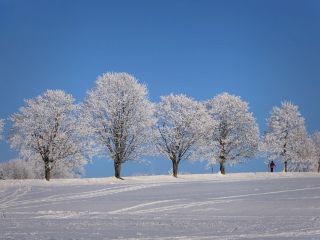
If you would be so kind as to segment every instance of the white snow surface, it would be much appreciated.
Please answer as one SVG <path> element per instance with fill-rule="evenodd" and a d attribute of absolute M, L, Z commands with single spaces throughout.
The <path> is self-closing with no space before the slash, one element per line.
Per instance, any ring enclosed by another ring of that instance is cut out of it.
<path fill-rule="evenodd" d="M 181 175 L 176 179 L 170 176 L 150 176 L 126 177 L 124 181 L 113 178 L 85 179 L 54 179 L 49 182 L 42 180 L 0 180 L 0 239 L 133 239 L 217 239 L 221 240 L 248 239 L 320 239 L 320 174 L 312 173 L 240 173 L 223 175 L 213 174 Z"/>

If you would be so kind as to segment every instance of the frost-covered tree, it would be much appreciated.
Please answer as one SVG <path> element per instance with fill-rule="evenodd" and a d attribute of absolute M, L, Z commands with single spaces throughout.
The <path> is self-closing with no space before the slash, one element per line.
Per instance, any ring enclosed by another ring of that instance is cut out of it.
<path fill-rule="evenodd" d="M 160 102 L 157 106 L 156 112 L 157 122 L 157 133 L 155 139 L 155 145 L 158 150 L 163 156 L 172 161 L 173 172 L 173 176 L 177 178 L 179 163 L 183 160 L 187 160 L 191 158 L 196 150 L 201 147 L 199 145 L 203 139 L 205 134 L 212 129 L 210 123 L 210 119 L 203 104 L 196 101 L 183 95 L 170 95 L 162 97 Z"/>
<path fill-rule="evenodd" d="M 152 127 L 156 121 L 153 116 L 154 110 L 153 104 L 147 99 L 147 89 L 145 85 L 139 83 L 135 77 L 126 73 L 107 73 L 97 78 L 96 86 L 89 92 L 83 106 L 83 112 L 82 117 L 83 121 L 87 126 L 88 132 L 96 141 L 98 150 L 103 154 L 107 153 L 114 163 L 115 177 L 121 179 L 121 168 L 122 164 L 128 161 L 137 161 L 144 155 L 148 153 L 149 147 L 152 137 Z"/>
<path fill-rule="evenodd" d="M 45 179 L 49 181 L 52 175 L 53 169 L 63 166 L 69 169 L 65 171 L 73 171 L 77 172 L 82 171 L 83 165 L 87 162 L 86 153 L 89 146 L 81 134 L 82 130 L 79 123 L 77 115 L 77 107 L 72 96 L 60 90 L 49 90 L 34 99 L 25 100 L 25 106 L 20 108 L 19 112 L 11 116 L 12 126 L 9 139 L 11 148 L 18 150 L 22 159 L 30 161 L 40 161 L 43 167 Z"/>
<path fill-rule="evenodd" d="M 3 135 L 4 121 L 3 119 L 0 119 L 0 140 L 2 140 L 3 139 Z"/>
<path fill-rule="evenodd" d="M 266 153 L 267 157 L 272 160 L 281 159 L 284 165 L 284 172 L 288 172 L 288 166 L 289 162 L 296 162 L 298 158 L 301 160 L 299 153 L 301 147 L 304 147 L 304 145 L 307 134 L 303 118 L 300 113 L 297 106 L 287 101 L 283 101 L 281 107 L 274 107 L 269 118 L 267 120 L 267 130 L 264 137 L 262 146 L 262 150 Z"/>
<path fill-rule="evenodd" d="M 317 170 L 319 174 L 320 172 L 320 133 L 319 131 L 315 131 L 313 135 L 312 136 L 313 143 L 315 148 L 315 160 L 317 163 Z"/>
<path fill-rule="evenodd" d="M 225 175 L 225 164 L 228 163 L 233 165 L 234 164 L 242 162 L 246 159 L 254 156 L 258 149 L 259 137 L 259 130 L 256 121 L 251 112 L 249 112 L 248 104 L 239 97 L 227 93 L 223 93 L 206 102 L 206 106 L 212 121 L 216 122 L 216 128 L 211 133 L 207 135 L 207 140 L 209 156 L 208 158 L 210 163 L 218 162 L 220 166 L 220 172 Z"/>
<path fill-rule="evenodd" d="M 315 146 L 311 138 L 303 131 L 301 131 L 300 134 L 296 134 L 296 139 L 294 142 L 295 146 L 292 148 L 296 151 L 293 158 L 288 161 L 288 163 L 287 170 L 293 172 L 304 172 L 315 171 L 317 163 L 316 160 L 316 151 Z"/>
<path fill-rule="evenodd" d="M 26 162 L 26 161 L 19 159 L 14 159 L 0 164 L 0 179 L 26 179 L 35 178 L 34 170 L 31 165 Z"/>

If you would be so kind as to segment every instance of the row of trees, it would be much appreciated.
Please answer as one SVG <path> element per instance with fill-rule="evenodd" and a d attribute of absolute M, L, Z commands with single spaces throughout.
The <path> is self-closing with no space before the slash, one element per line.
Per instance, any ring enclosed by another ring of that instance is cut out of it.
<path fill-rule="evenodd" d="M 281 159 L 284 164 L 284 171 L 310 171 L 320 166 L 320 135 L 317 131 L 312 138 L 308 136 L 303 119 L 296 106 L 288 102 L 283 102 L 281 106 L 274 108 L 267 122 L 267 130 L 260 140 L 258 127 L 255 119 L 249 110 L 248 104 L 239 97 L 227 93 L 223 93 L 206 102 L 199 102 L 184 95 L 171 95 L 162 97 L 159 103 L 155 104 L 148 101 L 148 94 L 146 86 L 138 82 L 133 76 L 126 73 L 106 73 L 98 78 L 95 87 L 87 93 L 86 99 L 80 104 L 76 104 L 73 97 L 60 90 L 49 90 L 34 99 L 26 100 L 24 106 L 10 118 L 12 125 L 8 139 L 10 143 L 11 148 L 19 151 L 20 156 L 24 162 L 20 167 L 18 161 L 4 166 L 19 168 L 30 169 L 34 177 L 45 177 L 46 181 L 53 177 L 76 177 L 82 174 L 84 165 L 95 155 L 106 156 L 114 162 L 115 177 L 121 178 L 121 170 L 122 164 L 128 161 L 139 161 L 143 156 L 159 154 L 172 161 L 173 176 L 177 177 L 179 165 L 183 160 L 207 160 L 209 165 L 219 163 L 221 173 L 225 175 L 225 163 L 237 164 L 255 156 L 259 152 L 265 154 L 268 159 Z M 4 122 L 0 121 L 0 134 Z"/>
<path fill-rule="evenodd" d="M 309 171 L 317 168 L 320 172 L 320 133 L 317 131 L 310 137 L 307 132 L 303 118 L 298 110 L 298 107 L 288 102 L 283 102 L 281 107 L 274 107 L 272 111 L 271 115 L 267 121 L 267 126 L 268 128 L 266 133 L 263 137 L 261 148 L 262 152 L 266 154 L 269 159 L 282 159 L 284 166 L 284 171 Z"/>

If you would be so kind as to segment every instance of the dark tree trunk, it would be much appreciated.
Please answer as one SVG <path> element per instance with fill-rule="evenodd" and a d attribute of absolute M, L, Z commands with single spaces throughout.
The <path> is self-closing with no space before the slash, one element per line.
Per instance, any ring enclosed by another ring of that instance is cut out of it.
<path fill-rule="evenodd" d="M 287 143 L 285 143 L 283 147 L 283 154 L 282 154 L 284 161 L 285 159 L 284 164 L 284 172 L 287 172 L 287 150 L 286 149 Z M 288 133 L 286 133 L 285 140 L 287 137 Z"/>
<path fill-rule="evenodd" d="M 173 177 L 176 177 L 177 179 L 178 169 L 178 162 L 176 160 L 172 160 L 173 172 Z"/>
<path fill-rule="evenodd" d="M 221 174 L 225 174 L 225 168 L 223 160 L 221 163 L 220 161 L 220 170 Z"/>
<path fill-rule="evenodd" d="M 115 177 L 122 180 L 124 179 L 121 177 L 121 161 L 115 161 L 114 163 L 115 173 Z"/>
<path fill-rule="evenodd" d="M 49 163 L 50 162 L 45 162 L 45 178 L 48 182 L 51 178 L 51 169 Z"/>
<path fill-rule="evenodd" d="M 320 162 L 318 162 L 318 173 L 320 173 Z"/>
<path fill-rule="evenodd" d="M 287 161 L 284 161 L 284 172 L 287 172 Z"/>

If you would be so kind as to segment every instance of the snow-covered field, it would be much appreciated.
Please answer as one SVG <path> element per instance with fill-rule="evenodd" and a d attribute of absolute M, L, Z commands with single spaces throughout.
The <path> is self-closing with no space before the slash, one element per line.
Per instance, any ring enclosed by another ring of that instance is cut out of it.
<path fill-rule="evenodd" d="M 0 181 L 0 239 L 126 239 L 308 239 L 320 239 L 320 175 L 316 174 L 251 173 L 241 174 L 215 175 L 182 175 L 177 179 L 167 176 L 128 177 L 123 181 L 112 178 L 65 180 L 54 180 L 47 182 L 40 180 L 8 181 Z"/>

